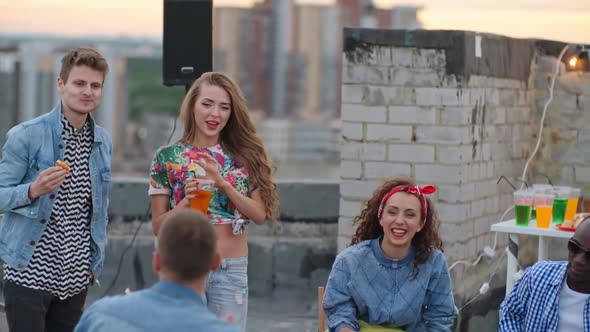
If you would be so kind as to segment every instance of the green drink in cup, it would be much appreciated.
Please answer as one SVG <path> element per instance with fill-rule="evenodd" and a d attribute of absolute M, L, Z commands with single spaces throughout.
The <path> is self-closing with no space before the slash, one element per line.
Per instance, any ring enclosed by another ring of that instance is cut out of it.
<path fill-rule="evenodd" d="M 568 202 L 570 187 L 555 187 L 553 192 L 555 196 L 553 203 L 552 222 L 558 224 L 563 223 L 565 218 L 565 214 Z"/>
<path fill-rule="evenodd" d="M 515 213 L 515 217 L 516 225 L 521 226 L 528 226 L 531 214 L 531 209 L 533 197 L 532 193 L 529 191 L 522 190 L 518 190 L 514 192 Z"/>

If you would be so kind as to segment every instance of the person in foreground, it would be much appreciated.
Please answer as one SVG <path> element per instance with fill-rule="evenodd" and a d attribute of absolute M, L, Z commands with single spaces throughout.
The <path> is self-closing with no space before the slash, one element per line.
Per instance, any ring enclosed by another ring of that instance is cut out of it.
<path fill-rule="evenodd" d="M 374 192 L 365 209 L 353 220 L 357 227 L 350 246 L 337 256 L 328 279 L 323 304 L 329 323 L 329 332 L 370 331 L 379 327 L 386 327 L 393 331 L 450 331 L 457 313 L 454 303 L 446 260 L 442 252 L 443 245 L 438 233 L 439 221 L 431 201 L 425 196 L 436 191 L 433 186 L 419 187 L 410 178 L 398 177 L 386 182 Z"/>
<path fill-rule="evenodd" d="M 512 291 L 500 306 L 500 332 L 530 332 L 545 331 L 568 332 L 590 332 L 590 218 L 586 218 L 577 228 L 573 236 L 568 242 L 568 261 L 543 261 L 535 264 L 527 269 Z"/>
<path fill-rule="evenodd" d="M 125 295 L 105 298 L 94 303 L 83 315 L 75 330 L 76 332 L 123 331 L 133 332 L 146 331 L 160 332 L 181 331 L 238 332 L 239 326 L 220 320 L 208 310 L 203 299 L 208 272 L 218 268 L 221 260 L 216 248 L 217 241 L 213 227 L 204 215 L 188 209 L 184 209 L 168 215 L 159 232 L 158 239 L 158 247 L 154 253 L 152 263 L 154 271 L 158 274 L 160 281 L 150 288 Z"/>
<path fill-rule="evenodd" d="M 4 294 L 7 323 L 11 332 L 71 332 L 80 318 L 89 287 L 100 274 L 104 263 L 108 216 L 108 202 L 111 172 L 112 142 L 107 132 L 96 124 L 91 115 L 99 106 L 108 66 L 103 56 L 92 48 L 76 48 L 67 52 L 62 59 L 57 85 L 61 98 L 50 112 L 16 126 L 9 131 L 0 162 L 0 213 L 5 215 L 0 227 L 0 257 L 4 262 Z"/>
<path fill-rule="evenodd" d="M 190 208 L 190 201 L 198 196 L 199 182 L 209 181 L 214 183 L 207 213 L 218 237 L 218 250 L 222 258 L 221 268 L 211 273 L 206 289 L 207 306 L 223 320 L 230 316 L 245 332 L 247 314 L 248 292 L 247 266 L 248 262 L 248 245 L 245 229 L 250 220 L 262 225 L 267 219 L 276 220 L 278 209 L 278 195 L 272 179 L 272 167 L 263 145 L 249 116 L 246 101 L 238 85 L 224 73 L 210 72 L 204 74 L 192 84 L 181 105 L 181 114 L 184 132 L 180 140 L 172 145 L 158 149 L 152 162 L 149 193 L 152 203 L 153 229 L 156 236 L 169 211 Z"/>

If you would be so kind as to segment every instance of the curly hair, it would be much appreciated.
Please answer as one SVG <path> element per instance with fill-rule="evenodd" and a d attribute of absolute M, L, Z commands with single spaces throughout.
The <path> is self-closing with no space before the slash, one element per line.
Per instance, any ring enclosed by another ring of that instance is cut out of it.
<path fill-rule="evenodd" d="M 356 216 L 353 221 L 356 230 L 351 242 L 351 245 L 364 241 L 378 238 L 384 234 L 383 229 L 380 224 L 377 216 L 379 207 L 382 199 L 391 189 L 400 185 L 406 185 L 415 186 L 416 184 L 413 180 L 407 177 L 397 177 L 387 181 L 375 190 L 372 196 L 367 203 L 366 207 L 362 210 L 360 215 Z M 433 250 L 436 249 L 443 251 L 443 243 L 439 235 L 439 228 L 440 222 L 437 214 L 430 199 L 426 196 L 427 204 L 427 217 L 424 225 L 421 231 L 416 233 L 411 243 L 415 250 L 415 254 L 413 262 L 416 275 L 419 270 L 419 265 L 423 264 L 431 255 Z M 421 210 L 420 215 L 420 220 L 423 219 Z"/>

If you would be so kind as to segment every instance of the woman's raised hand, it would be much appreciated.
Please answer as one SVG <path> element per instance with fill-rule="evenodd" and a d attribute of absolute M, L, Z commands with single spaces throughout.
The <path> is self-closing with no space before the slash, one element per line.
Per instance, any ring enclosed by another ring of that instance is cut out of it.
<path fill-rule="evenodd" d="M 200 153 L 202 152 L 196 154 L 201 158 L 198 160 L 198 164 L 204 168 L 206 172 L 206 176 L 199 176 L 196 178 L 208 179 L 214 181 L 214 186 L 218 188 L 223 189 L 227 183 L 221 174 L 219 170 L 219 163 L 210 155 L 206 153 Z"/>

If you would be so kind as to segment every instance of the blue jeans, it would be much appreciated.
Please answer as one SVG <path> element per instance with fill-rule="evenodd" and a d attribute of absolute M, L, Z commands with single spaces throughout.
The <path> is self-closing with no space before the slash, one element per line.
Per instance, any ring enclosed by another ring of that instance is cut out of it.
<path fill-rule="evenodd" d="M 247 270 L 248 260 L 245 256 L 244 258 L 231 258 L 223 259 L 219 269 L 210 273 L 205 292 L 208 308 L 221 319 L 227 320 L 228 319 L 241 327 L 242 332 L 246 330 L 248 295 L 248 283 Z"/>

